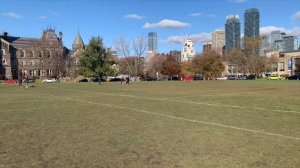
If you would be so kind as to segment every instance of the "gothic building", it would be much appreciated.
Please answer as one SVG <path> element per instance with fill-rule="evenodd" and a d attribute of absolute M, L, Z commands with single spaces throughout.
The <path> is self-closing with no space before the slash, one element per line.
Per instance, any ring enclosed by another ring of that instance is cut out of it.
<path fill-rule="evenodd" d="M 60 75 L 64 71 L 65 61 L 65 57 L 67 54 L 67 49 L 63 45 L 62 38 L 62 34 L 63 33 L 59 32 L 59 36 L 56 35 L 54 28 L 48 28 L 43 31 L 40 38 L 25 38 L 9 36 L 7 32 L 0 36 L 0 61 L 0 78 L 12 79 L 16 79 L 20 77 L 25 75 L 29 76 L 42 77 L 55 77 Z"/>
<path fill-rule="evenodd" d="M 79 33 L 80 32 L 78 32 L 76 37 L 73 43 L 71 52 L 69 52 L 69 53 L 66 60 L 66 76 L 74 77 L 78 75 L 77 68 L 79 61 L 79 56 L 82 51 L 84 51 L 85 47 L 82 39 Z"/>

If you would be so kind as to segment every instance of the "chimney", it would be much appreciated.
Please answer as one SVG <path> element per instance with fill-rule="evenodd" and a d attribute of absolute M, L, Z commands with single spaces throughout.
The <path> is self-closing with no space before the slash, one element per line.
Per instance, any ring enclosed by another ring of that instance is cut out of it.
<path fill-rule="evenodd" d="M 5 32 L 3 33 L 4 37 L 2 37 L 6 40 L 7 40 L 8 34 L 9 33 Z"/>

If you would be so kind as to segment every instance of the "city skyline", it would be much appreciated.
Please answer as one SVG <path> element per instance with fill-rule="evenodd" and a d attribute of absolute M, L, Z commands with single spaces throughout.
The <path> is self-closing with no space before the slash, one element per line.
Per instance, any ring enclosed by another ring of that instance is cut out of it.
<path fill-rule="evenodd" d="M 271 0 L 267 2 L 261 2 L 257 0 L 229 0 L 203 1 L 199 2 L 191 0 L 184 1 L 172 0 L 161 1 L 155 0 L 150 2 L 143 0 L 129 0 L 128 3 L 120 5 L 121 1 L 117 0 L 92 1 L 88 3 L 84 1 L 41 1 L 34 0 L 26 1 L 14 0 L 5 2 L 3 6 L 0 10 L 0 29 L 1 33 L 6 32 L 13 36 L 28 37 L 39 38 L 41 32 L 49 26 L 56 27 L 56 33 L 63 32 L 63 41 L 65 46 L 71 49 L 73 43 L 78 31 L 79 31 L 86 45 L 92 36 L 102 36 L 104 40 L 104 44 L 108 47 L 112 46 L 115 40 L 120 37 L 124 37 L 129 41 L 142 34 L 147 36 L 148 32 L 157 32 L 158 40 L 158 52 L 168 52 L 171 50 L 181 50 L 183 39 L 187 34 L 193 40 L 196 52 L 199 53 L 202 49 L 202 44 L 211 40 L 211 32 L 217 29 L 224 30 L 224 24 L 226 21 L 226 16 L 233 14 L 243 15 L 246 9 L 251 8 L 257 8 L 260 12 L 261 17 L 260 22 L 260 34 L 269 34 L 274 30 L 280 30 L 285 32 L 290 35 L 300 35 L 300 2 L 291 0 L 285 1 L 275 0 Z M 243 36 L 243 28 L 244 19 L 240 16 L 241 28 L 241 33 Z M 284 9 L 290 10 L 282 10 L 282 3 L 285 4 Z"/>

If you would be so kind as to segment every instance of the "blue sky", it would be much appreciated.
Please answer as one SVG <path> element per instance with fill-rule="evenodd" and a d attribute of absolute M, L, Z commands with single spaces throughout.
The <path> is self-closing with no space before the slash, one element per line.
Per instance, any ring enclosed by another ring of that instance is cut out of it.
<path fill-rule="evenodd" d="M 292 35 L 300 36 L 300 0 L 88 0 L 18 0 L 0 0 L 1 5 L 0 12 L 0 32 L 8 31 L 11 36 L 30 37 L 39 38 L 42 31 L 49 26 L 55 27 L 57 33 L 63 31 L 63 41 L 65 46 L 70 49 L 78 30 L 86 44 L 92 36 L 102 36 L 107 47 L 112 46 L 115 40 L 121 37 L 131 40 L 141 35 L 146 35 L 151 31 L 157 32 L 158 36 L 158 48 L 159 52 L 167 52 L 171 50 L 182 50 L 180 42 L 185 35 L 189 34 L 195 44 L 197 52 L 201 52 L 203 42 L 209 41 L 211 37 L 210 33 L 216 29 L 224 29 L 225 19 L 227 15 L 236 14 L 240 15 L 241 26 L 243 31 L 243 14 L 246 8 L 258 8 L 261 16 L 260 18 L 261 34 L 267 34 L 274 30 L 282 30 Z"/>

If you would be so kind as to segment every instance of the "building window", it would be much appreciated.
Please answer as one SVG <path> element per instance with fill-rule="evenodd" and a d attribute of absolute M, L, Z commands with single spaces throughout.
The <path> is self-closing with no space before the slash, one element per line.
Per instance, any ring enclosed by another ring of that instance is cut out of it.
<path fill-rule="evenodd" d="M 7 63 L 6 59 L 2 59 L 4 60 L 2 61 L 3 65 L 6 65 Z"/>
<path fill-rule="evenodd" d="M 24 58 L 25 56 L 25 51 L 20 51 L 19 53 L 20 57 Z"/>
<path fill-rule="evenodd" d="M 277 72 L 278 70 L 278 63 L 276 62 L 275 61 L 272 65 L 273 72 Z"/>
<path fill-rule="evenodd" d="M 279 62 L 278 65 L 279 72 L 280 70 L 281 72 L 285 70 L 284 67 L 284 62 Z"/>
<path fill-rule="evenodd" d="M 34 52 L 32 51 L 29 52 L 29 56 L 30 58 L 34 57 Z"/>
<path fill-rule="evenodd" d="M 35 65 L 35 61 L 31 60 L 31 65 Z"/>
<path fill-rule="evenodd" d="M 46 51 L 46 58 L 50 58 L 51 54 L 50 55 L 50 51 Z"/>
<path fill-rule="evenodd" d="M 0 55 L 6 56 L 5 55 L 5 50 L 3 49 L 1 49 Z"/>
<path fill-rule="evenodd" d="M 42 52 L 40 50 L 38 53 L 38 57 L 41 58 L 42 58 Z"/>

